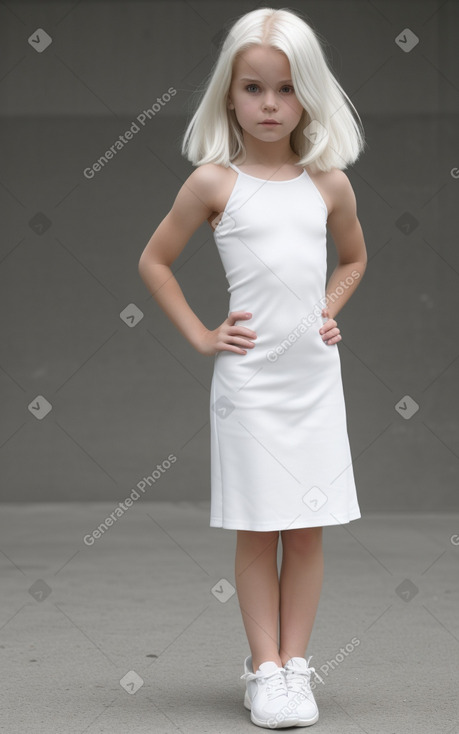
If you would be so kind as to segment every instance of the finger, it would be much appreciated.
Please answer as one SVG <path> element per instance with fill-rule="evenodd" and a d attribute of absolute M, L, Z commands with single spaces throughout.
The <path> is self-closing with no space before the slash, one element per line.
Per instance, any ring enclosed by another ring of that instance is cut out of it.
<path fill-rule="evenodd" d="M 252 318 L 252 314 L 248 312 L 244 311 L 235 311 L 229 313 L 227 321 L 231 324 L 229 325 L 234 325 L 235 321 L 244 319 L 248 319 Z"/>
<path fill-rule="evenodd" d="M 257 338 L 256 332 L 253 331 L 245 327 L 242 327 L 238 325 L 239 326 L 233 326 L 228 328 L 228 333 L 233 334 L 240 334 L 248 336 L 253 336 L 253 338 Z"/>
<path fill-rule="evenodd" d="M 225 341 L 226 344 L 232 344 L 239 345 L 245 348 L 246 347 L 252 348 L 256 345 L 253 342 L 243 338 L 235 337 L 231 337 L 230 341 Z"/>
<path fill-rule="evenodd" d="M 340 330 L 338 329 L 333 329 L 328 332 L 325 333 L 322 337 L 324 341 L 328 341 L 329 339 L 334 338 L 340 334 Z"/>
<path fill-rule="evenodd" d="M 239 347 L 235 344 L 228 344 L 225 342 L 220 342 L 217 346 L 218 351 L 221 352 L 225 351 L 226 352 L 234 352 L 237 354 L 247 354 L 247 350 L 242 347 Z"/>
<path fill-rule="evenodd" d="M 237 332 L 240 327 L 230 327 L 226 329 L 224 327 L 219 334 L 219 340 L 218 344 L 222 349 L 226 349 L 230 351 L 235 351 L 241 354 L 246 354 L 245 348 L 254 348 L 255 344 L 247 338 L 238 334 Z"/>
<path fill-rule="evenodd" d="M 333 328 L 337 326 L 337 322 L 335 320 L 331 319 L 326 322 L 322 326 L 318 331 L 322 334 L 329 330 L 329 329 Z"/>
<path fill-rule="evenodd" d="M 335 340 L 337 339 L 337 335 L 333 336 L 329 335 L 330 336 L 323 337 L 323 339 L 324 343 L 328 344 L 331 340 Z"/>
<path fill-rule="evenodd" d="M 220 351 L 231 351 L 240 354 L 247 354 L 247 351 L 239 347 L 228 344 L 222 343 L 221 345 L 217 345 L 217 350 Z"/>

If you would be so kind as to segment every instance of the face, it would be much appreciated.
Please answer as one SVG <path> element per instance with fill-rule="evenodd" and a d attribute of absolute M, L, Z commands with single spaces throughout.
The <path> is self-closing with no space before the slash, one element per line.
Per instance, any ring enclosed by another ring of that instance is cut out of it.
<path fill-rule="evenodd" d="M 228 107 L 234 109 L 236 117 L 244 132 L 261 141 L 274 142 L 290 135 L 297 125 L 303 112 L 303 107 L 296 97 L 291 78 L 291 72 L 288 60 L 284 53 L 269 46 L 256 45 L 249 48 L 236 58 L 233 67 L 232 80 L 228 96 Z M 267 120 L 275 120 L 278 124 L 263 124 Z"/>

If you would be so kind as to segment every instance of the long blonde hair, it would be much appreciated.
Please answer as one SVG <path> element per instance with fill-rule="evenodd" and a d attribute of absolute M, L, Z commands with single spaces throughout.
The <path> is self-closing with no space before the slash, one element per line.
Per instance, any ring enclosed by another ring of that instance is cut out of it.
<path fill-rule="evenodd" d="M 223 164 L 226 168 L 230 161 L 245 153 L 242 133 L 234 111 L 227 108 L 227 97 L 231 83 L 234 60 L 237 55 L 253 45 L 268 45 L 283 52 L 289 60 L 294 91 L 304 110 L 299 122 L 290 137 L 291 148 L 300 158 L 298 166 L 310 166 L 312 172 L 319 170 L 328 171 L 334 167 L 343 170 L 357 159 L 365 145 L 363 125 L 355 107 L 330 70 L 319 40 L 313 29 L 296 13 L 288 9 L 261 8 L 247 13 L 237 20 L 230 29 L 221 48 L 217 61 L 205 81 L 204 86 L 198 93 L 201 98 L 183 137 L 181 153 L 194 165 L 209 163 Z M 352 116 L 353 109 L 359 122 Z"/>

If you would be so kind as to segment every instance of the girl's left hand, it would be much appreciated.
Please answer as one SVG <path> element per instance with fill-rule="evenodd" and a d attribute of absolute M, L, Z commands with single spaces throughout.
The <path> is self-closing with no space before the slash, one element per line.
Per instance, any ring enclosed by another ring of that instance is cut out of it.
<path fill-rule="evenodd" d="M 337 322 L 333 319 L 329 319 L 329 312 L 327 308 L 322 309 L 322 317 L 328 319 L 322 326 L 319 330 L 319 334 L 320 333 L 324 342 L 329 345 L 333 345 L 342 339 L 339 328 L 337 328 Z"/>

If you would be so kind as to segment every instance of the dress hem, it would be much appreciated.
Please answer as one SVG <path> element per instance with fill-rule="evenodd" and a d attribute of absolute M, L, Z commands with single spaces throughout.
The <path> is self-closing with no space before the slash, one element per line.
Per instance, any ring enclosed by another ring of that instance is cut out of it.
<path fill-rule="evenodd" d="M 262 527 L 258 523 L 256 528 L 249 523 L 243 523 L 236 521 L 225 521 L 224 523 L 219 519 L 210 517 L 210 527 L 214 527 L 222 529 L 235 529 L 255 531 L 276 531 L 310 527 L 329 526 L 345 524 L 362 517 L 360 511 L 347 514 L 346 519 L 337 518 L 330 520 L 330 515 L 322 519 L 317 517 L 314 523 L 310 522 L 306 525 L 300 520 L 298 524 L 293 523 L 283 527 L 273 527 L 273 523 L 268 523 L 267 526 Z"/>

